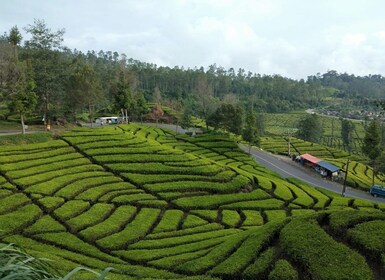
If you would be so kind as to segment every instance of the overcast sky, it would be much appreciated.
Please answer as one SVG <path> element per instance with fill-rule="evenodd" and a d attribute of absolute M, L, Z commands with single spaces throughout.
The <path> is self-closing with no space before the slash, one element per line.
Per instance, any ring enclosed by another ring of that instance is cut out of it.
<path fill-rule="evenodd" d="M 29 24 L 33 24 L 34 19 L 43 19 L 52 30 L 65 29 L 64 46 L 82 51 L 93 50 L 115 51 L 126 54 L 130 58 L 165 66 L 206 67 L 214 63 L 227 69 L 231 67 L 262 74 L 277 74 L 298 79 L 332 70 L 358 75 L 379 74 L 385 75 L 385 1 L 380 0 L 208 0 L 30 0 L 1 0 L 0 9 L 0 33 L 7 31 L 15 24 L 21 29 Z"/>

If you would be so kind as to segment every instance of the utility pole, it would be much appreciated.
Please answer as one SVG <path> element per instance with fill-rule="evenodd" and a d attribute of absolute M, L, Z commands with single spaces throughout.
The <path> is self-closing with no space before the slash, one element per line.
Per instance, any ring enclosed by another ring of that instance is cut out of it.
<path fill-rule="evenodd" d="M 345 173 L 344 183 L 343 184 L 342 195 L 344 198 L 346 189 L 346 184 L 348 173 L 350 160 L 348 159 L 347 161 Z"/>

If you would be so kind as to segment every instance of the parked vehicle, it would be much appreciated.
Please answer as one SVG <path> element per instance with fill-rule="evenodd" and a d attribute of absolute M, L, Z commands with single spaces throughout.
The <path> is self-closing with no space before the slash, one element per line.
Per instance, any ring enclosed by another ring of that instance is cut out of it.
<path fill-rule="evenodd" d="M 381 196 L 385 197 L 385 187 L 383 186 L 377 185 L 373 185 L 370 190 L 370 194 L 375 197 L 380 196 Z"/>

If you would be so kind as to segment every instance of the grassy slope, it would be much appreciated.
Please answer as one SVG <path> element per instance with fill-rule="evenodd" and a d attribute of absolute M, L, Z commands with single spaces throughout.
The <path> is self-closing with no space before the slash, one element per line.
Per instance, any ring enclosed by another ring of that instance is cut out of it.
<path fill-rule="evenodd" d="M 62 139 L 44 143 L 0 148 L 0 242 L 15 242 L 26 248 L 31 254 L 52 259 L 54 267 L 63 273 L 79 265 L 101 270 L 110 266 L 116 269 L 110 276 L 114 279 L 156 278 L 167 279 L 196 276 L 251 279 L 283 276 L 282 271 L 289 267 L 292 275 L 300 274 L 316 279 L 337 279 L 341 271 L 338 265 L 341 258 L 352 270 L 351 279 L 372 279 L 372 273 L 379 273 L 378 267 L 384 267 L 385 252 L 379 251 L 369 267 L 363 256 L 370 257 L 373 246 L 368 234 L 359 225 L 364 222 L 385 220 L 385 206 L 324 193 L 296 181 L 286 181 L 257 164 L 237 148 L 236 144 L 223 135 L 204 135 L 191 138 L 153 127 L 123 125 L 119 127 L 79 129 L 64 134 Z M 305 228 L 304 238 L 310 237 L 303 249 L 293 241 L 301 227 Z M 322 236 L 323 249 L 314 245 L 310 236 Z M 351 243 L 344 237 L 348 231 L 357 241 Z M 328 252 L 324 258 L 312 258 L 320 252 Z M 346 215 L 334 215 L 335 211 L 355 213 Z M 379 234 L 385 234 L 384 228 L 379 228 Z M 23 173 L 17 168 L 23 165 Z"/>

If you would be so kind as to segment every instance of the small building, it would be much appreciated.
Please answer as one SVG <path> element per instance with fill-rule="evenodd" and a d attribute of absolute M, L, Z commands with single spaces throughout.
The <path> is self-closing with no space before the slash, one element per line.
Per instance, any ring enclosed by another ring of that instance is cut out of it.
<path fill-rule="evenodd" d="M 317 158 L 311 155 L 306 153 L 307 154 L 300 155 L 300 161 L 302 165 L 307 166 L 315 171 L 321 175 L 321 176 L 330 178 L 334 178 L 338 176 L 340 169 L 340 168 L 326 161 Z"/>
<path fill-rule="evenodd" d="M 316 168 L 317 167 L 317 163 L 321 161 L 321 160 L 309 154 L 305 153 L 305 154 L 300 155 L 300 160 L 302 165 L 305 165 L 312 168 Z"/>
<path fill-rule="evenodd" d="M 100 117 L 95 120 L 95 123 L 98 124 L 102 125 L 111 124 L 117 124 L 118 122 L 118 117 L 111 116 L 113 117 Z"/>
<path fill-rule="evenodd" d="M 326 174 L 320 174 L 326 177 L 331 177 L 329 178 L 337 177 L 340 170 L 340 168 L 328 162 L 324 161 L 321 161 L 316 164 L 321 168 L 322 172 L 326 172 Z"/>

